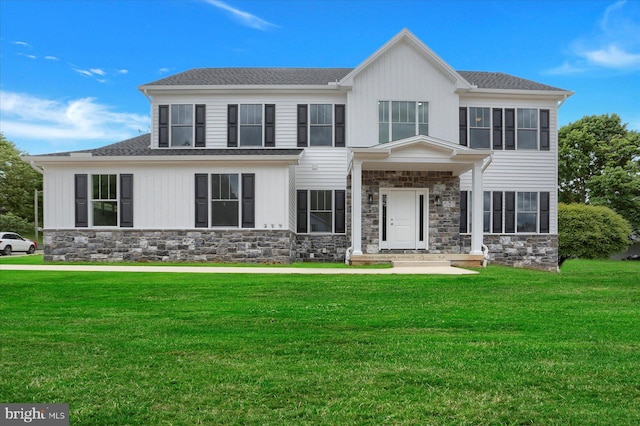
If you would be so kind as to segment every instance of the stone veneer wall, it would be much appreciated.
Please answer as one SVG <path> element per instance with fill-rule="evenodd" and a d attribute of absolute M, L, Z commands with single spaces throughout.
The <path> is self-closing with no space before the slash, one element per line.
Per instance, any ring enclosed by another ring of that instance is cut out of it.
<path fill-rule="evenodd" d="M 297 242 L 297 261 L 316 261 L 339 262 L 344 262 L 347 248 L 350 246 L 350 238 L 345 235 L 336 234 L 320 235 L 301 234 L 296 236 Z"/>
<path fill-rule="evenodd" d="M 255 230 L 202 231 L 192 230 L 154 230 L 150 231 L 132 230 L 49 230 L 44 233 L 44 260 L 48 262 L 55 261 L 85 261 L 108 262 L 130 261 L 135 262 L 222 262 L 273 263 L 286 264 L 296 260 L 311 261 L 344 261 L 346 250 L 349 246 L 349 238 L 345 235 L 296 235 L 291 231 L 271 230 L 267 231 Z"/>
<path fill-rule="evenodd" d="M 256 230 L 232 230 L 224 231 L 202 230 L 104 230 L 48 230 L 44 232 L 44 260 L 49 262 L 54 261 L 90 261 L 107 262 L 130 261 L 205 262 L 283 263 L 288 263 L 297 258 L 296 247 L 296 237 L 293 232 L 277 230 L 262 231 Z"/>
<path fill-rule="evenodd" d="M 516 234 L 502 235 L 484 234 L 483 241 L 489 251 L 489 263 L 524 268 L 536 269 L 553 272 L 557 272 L 558 268 L 558 236 L 550 234 Z M 463 249 L 466 254 L 470 251 L 471 241 L 471 236 L 464 234 L 462 238 Z"/>
<path fill-rule="evenodd" d="M 363 225 L 362 234 L 362 248 L 365 253 L 379 253 L 379 233 L 380 225 L 379 220 L 380 214 L 379 210 L 380 188 L 414 188 L 419 189 L 428 188 L 429 192 L 428 209 L 429 207 L 428 253 L 460 253 L 459 223 L 460 213 L 459 203 L 460 197 L 459 178 L 453 176 L 451 172 L 419 171 L 362 171 L 362 221 Z M 442 206 L 435 206 L 435 195 L 440 196 Z M 369 205 L 368 200 L 369 193 L 373 195 L 373 203 Z"/>

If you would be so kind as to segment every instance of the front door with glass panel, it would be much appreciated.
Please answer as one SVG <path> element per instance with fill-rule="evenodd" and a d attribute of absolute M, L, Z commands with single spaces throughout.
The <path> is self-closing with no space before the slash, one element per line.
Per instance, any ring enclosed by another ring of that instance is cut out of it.
<path fill-rule="evenodd" d="M 427 249 L 427 234 L 427 215 L 428 190 L 424 189 L 419 190 L 389 189 L 381 191 L 381 226 L 380 249 Z"/>

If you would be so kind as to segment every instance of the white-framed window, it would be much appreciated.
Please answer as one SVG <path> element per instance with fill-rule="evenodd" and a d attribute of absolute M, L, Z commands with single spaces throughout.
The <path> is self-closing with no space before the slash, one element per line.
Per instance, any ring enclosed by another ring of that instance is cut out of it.
<path fill-rule="evenodd" d="M 487 233 L 491 232 L 492 212 L 492 197 L 490 191 L 484 191 L 483 194 L 483 232 Z"/>
<path fill-rule="evenodd" d="M 329 104 L 310 104 L 309 113 L 309 130 L 310 146 L 333 146 L 333 105 Z"/>
<path fill-rule="evenodd" d="M 470 148 L 487 149 L 491 148 L 491 110 L 487 107 L 469 107 L 469 144 Z"/>
<path fill-rule="evenodd" d="M 428 135 L 428 102 L 416 101 L 378 101 L 379 128 L 379 143 L 384 143 L 399 140 L 418 135 Z"/>
<path fill-rule="evenodd" d="M 538 192 L 517 192 L 516 213 L 517 232 L 537 232 L 538 214 Z"/>
<path fill-rule="evenodd" d="M 92 225 L 98 227 L 113 227 L 118 226 L 118 199 L 117 174 L 101 174 L 99 175 L 92 175 L 91 207 L 92 217 Z"/>
<path fill-rule="evenodd" d="M 211 227 L 238 227 L 240 215 L 239 174 L 211 174 Z"/>
<path fill-rule="evenodd" d="M 194 122 L 193 118 L 194 112 L 194 104 L 175 104 L 171 106 L 171 131 L 170 146 L 175 147 L 189 147 L 194 145 Z"/>
<path fill-rule="evenodd" d="M 259 104 L 240 104 L 240 118 L 239 122 L 240 132 L 239 136 L 240 140 L 240 146 L 262 146 L 263 142 L 263 105 Z"/>
<path fill-rule="evenodd" d="M 516 149 L 521 150 L 538 150 L 538 110 L 533 108 L 519 108 L 517 111 L 517 127 L 516 138 L 517 140 Z"/>
<path fill-rule="evenodd" d="M 333 208 L 332 195 L 333 191 L 329 190 L 310 190 L 309 193 L 310 202 L 309 211 L 309 223 L 310 227 L 309 231 L 312 233 L 328 233 L 332 232 L 333 226 Z"/>

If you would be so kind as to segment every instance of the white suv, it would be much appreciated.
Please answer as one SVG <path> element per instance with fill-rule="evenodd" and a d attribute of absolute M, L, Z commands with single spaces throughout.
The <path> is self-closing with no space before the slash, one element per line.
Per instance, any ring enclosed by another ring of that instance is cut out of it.
<path fill-rule="evenodd" d="M 37 247 L 37 243 L 33 241 L 26 239 L 15 233 L 9 232 L 0 232 L 0 254 L 7 255 L 11 255 L 12 252 L 25 252 L 29 254 L 34 253 Z"/>

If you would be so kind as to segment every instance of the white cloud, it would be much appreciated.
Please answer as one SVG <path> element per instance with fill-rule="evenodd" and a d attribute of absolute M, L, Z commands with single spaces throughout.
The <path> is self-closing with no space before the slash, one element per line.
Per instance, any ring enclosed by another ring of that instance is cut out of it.
<path fill-rule="evenodd" d="M 13 44 L 18 45 L 25 47 L 31 48 L 32 47 L 29 43 L 22 41 L 14 41 Z"/>
<path fill-rule="evenodd" d="M 60 59 L 55 56 L 47 55 L 49 56 L 45 56 L 44 59 L 49 60 L 56 61 L 60 61 L 58 60 Z"/>
<path fill-rule="evenodd" d="M 640 65 L 640 54 L 629 53 L 621 49 L 615 45 L 610 45 L 604 48 L 596 50 L 584 52 L 583 54 L 591 63 L 605 67 L 612 68 L 633 68 Z"/>
<path fill-rule="evenodd" d="M 270 28 L 277 27 L 277 25 L 271 23 L 247 12 L 234 8 L 222 1 L 216 0 L 202 0 L 206 3 L 230 13 L 232 17 L 243 25 L 252 28 L 262 30 L 266 30 Z"/>
<path fill-rule="evenodd" d="M 106 75 L 106 72 L 104 70 L 97 68 L 91 68 L 90 71 L 93 74 L 102 76 Z"/>
<path fill-rule="evenodd" d="M 109 106 L 98 103 L 94 98 L 83 98 L 64 101 L 40 98 L 26 94 L 13 92 L 0 91 L 0 129 L 9 140 L 26 139 L 40 141 L 42 144 L 64 149 L 74 149 L 78 143 L 90 141 L 104 141 L 108 143 L 115 142 L 137 135 L 140 130 L 144 131 L 149 128 L 149 116 L 113 111 Z"/>
<path fill-rule="evenodd" d="M 158 71 L 159 74 L 165 74 L 170 72 L 171 70 L 170 68 L 162 67 L 164 68 L 160 68 Z"/>
<path fill-rule="evenodd" d="M 93 75 L 90 71 L 77 68 L 73 68 L 73 70 L 80 74 L 85 76 L 90 77 Z"/>
<path fill-rule="evenodd" d="M 569 57 L 564 64 L 546 72 L 550 74 L 571 74 L 602 69 L 610 69 L 627 72 L 632 72 L 640 70 L 640 7 L 640 3 L 621 0 L 607 7 L 598 23 L 594 32 L 589 35 L 583 35 L 575 39 L 569 47 Z"/>
<path fill-rule="evenodd" d="M 119 72 L 117 73 L 122 74 L 128 74 L 129 71 L 126 69 L 121 69 L 117 71 Z"/>

